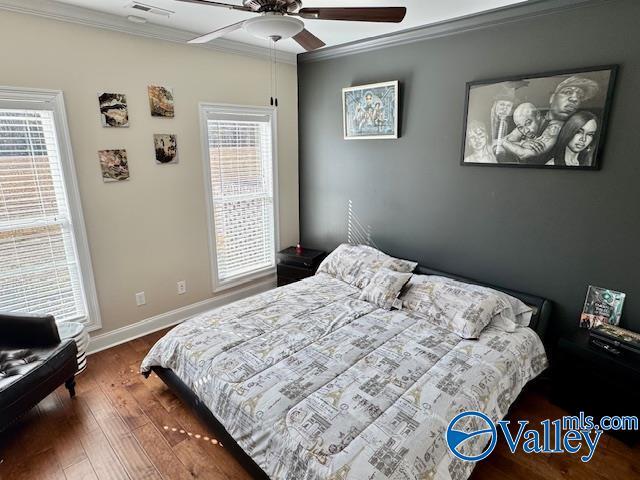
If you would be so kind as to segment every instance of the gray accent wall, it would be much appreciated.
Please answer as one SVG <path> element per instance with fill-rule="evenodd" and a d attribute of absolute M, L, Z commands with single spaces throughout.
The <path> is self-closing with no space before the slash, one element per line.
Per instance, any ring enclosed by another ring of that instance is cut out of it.
<path fill-rule="evenodd" d="M 302 245 L 330 250 L 348 238 L 368 238 L 381 249 L 393 255 L 413 259 L 425 265 L 489 283 L 547 297 L 555 302 L 554 324 L 563 331 L 576 327 L 588 284 L 622 290 L 628 294 L 621 325 L 640 331 L 640 28 L 640 1 L 619 0 L 521 20 L 463 33 L 338 58 L 299 64 L 300 225 Z M 463 166 L 459 165 L 466 81 L 600 65 L 620 64 L 601 171 L 571 171 Z M 390 80 L 400 80 L 400 138 L 396 140 L 342 140 L 341 88 Z"/>

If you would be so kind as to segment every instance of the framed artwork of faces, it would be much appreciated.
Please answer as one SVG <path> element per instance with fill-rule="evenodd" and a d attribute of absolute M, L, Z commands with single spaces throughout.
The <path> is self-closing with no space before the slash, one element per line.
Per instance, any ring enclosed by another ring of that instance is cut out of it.
<path fill-rule="evenodd" d="M 342 89 L 343 113 L 343 131 L 345 140 L 364 139 L 398 139 L 398 80 L 380 83 L 350 87 Z"/>
<path fill-rule="evenodd" d="M 593 169 L 599 168 L 617 69 L 616 65 L 519 76 L 494 80 L 468 82 L 466 86 L 466 98 L 461 161 L 461 165 L 503 166 L 538 168 Z"/>

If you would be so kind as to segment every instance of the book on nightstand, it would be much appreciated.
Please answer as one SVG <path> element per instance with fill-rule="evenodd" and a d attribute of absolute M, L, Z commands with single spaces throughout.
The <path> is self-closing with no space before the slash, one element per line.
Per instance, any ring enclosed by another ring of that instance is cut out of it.
<path fill-rule="evenodd" d="M 619 324 L 625 297 L 624 293 L 608 289 L 593 286 L 589 286 L 582 313 L 580 320 L 580 327 L 592 328 L 602 324 L 615 325 Z"/>

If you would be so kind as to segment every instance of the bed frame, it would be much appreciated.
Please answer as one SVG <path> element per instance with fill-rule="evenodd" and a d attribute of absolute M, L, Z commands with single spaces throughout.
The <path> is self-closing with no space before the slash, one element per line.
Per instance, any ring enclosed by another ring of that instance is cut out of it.
<path fill-rule="evenodd" d="M 269 480 L 268 476 L 250 456 L 240 447 L 208 408 L 188 386 L 170 369 L 155 366 L 150 369 L 158 375 L 169 388 L 210 428 L 211 432 L 254 478 Z M 460 276 L 432 269 L 418 264 L 413 273 L 427 275 L 436 275 L 450 278 L 467 283 L 484 286 L 501 291 L 519 299 L 533 308 L 533 314 L 531 319 L 530 326 L 540 337 L 548 354 L 549 352 L 549 342 L 547 331 L 552 304 L 549 300 L 533 295 L 490 285 Z"/>

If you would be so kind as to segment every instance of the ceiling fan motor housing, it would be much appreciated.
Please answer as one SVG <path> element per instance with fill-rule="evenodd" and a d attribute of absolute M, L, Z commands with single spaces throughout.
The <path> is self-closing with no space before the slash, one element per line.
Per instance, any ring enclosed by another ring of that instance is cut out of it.
<path fill-rule="evenodd" d="M 258 13 L 268 12 L 289 13 L 295 12 L 302 6 L 302 2 L 299 0 L 243 0 L 243 5 L 248 8 L 249 8 Z"/>
<path fill-rule="evenodd" d="M 264 39 L 270 39 L 277 41 L 290 38 L 301 32 L 304 28 L 304 23 L 299 19 L 282 15 L 277 13 L 266 13 L 261 16 L 249 19 L 244 22 L 243 28 L 252 35 Z"/>

